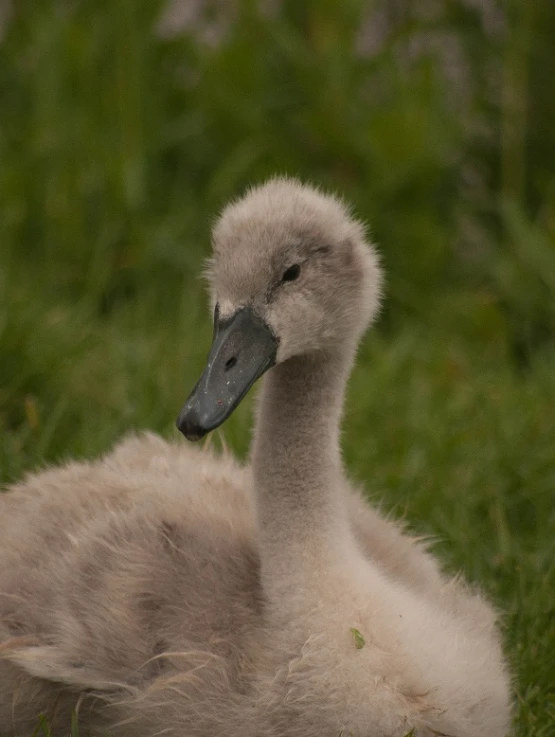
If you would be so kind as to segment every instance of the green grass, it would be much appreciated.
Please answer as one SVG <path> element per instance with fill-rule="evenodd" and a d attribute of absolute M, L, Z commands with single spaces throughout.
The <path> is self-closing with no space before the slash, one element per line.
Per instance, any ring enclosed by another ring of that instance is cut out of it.
<path fill-rule="evenodd" d="M 239 16 L 219 46 L 204 45 L 193 37 L 158 39 L 152 29 L 161 8 L 158 2 L 22 0 L 0 47 L 0 481 L 7 484 L 48 463 L 99 455 L 125 433 L 145 427 L 175 438 L 174 420 L 205 359 L 211 334 L 206 299 L 197 275 L 208 249 L 210 223 L 223 201 L 276 170 L 340 189 L 371 224 L 388 272 L 388 301 L 378 328 L 365 340 L 351 385 L 345 420 L 344 445 L 349 471 L 387 511 L 406 519 L 414 530 L 437 538 L 436 551 L 450 571 L 460 571 L 485 589 L 503 614 L 504 640 L 515 677 L 515 734 L 519 737 L 547 737 L 555 734 L 555 383 L 555 184 L 552 168 L 554 146 L 552 33 L 555 17 L 550 0 L 538 0 L 529 11 L 514 1 L 507 19 L 513 30 L 525 21 L 528 33 L 487 37 L 475 11 L 457 0 L 444 1 L 445 16 L 429 20 L 405 18 L 371 58 L 352 53 L 364 2 L 285 3 L 274 19 L 255 12 L 256 3 L 241 0 Z M 411 65 L 399 65 L 399 52 L 415 33 L 454 33 L 470 62 L 467 101 L 455 100 L 432 47 Z M 243 457 L 248 445 L 251 400 L 245 401 L 224 428 L 227 443 Z M 486 67 L 504 79 L 505 97 L 488 97 Z M 514 100 L 528 100 L 529 115 L 524 117 Z"/>

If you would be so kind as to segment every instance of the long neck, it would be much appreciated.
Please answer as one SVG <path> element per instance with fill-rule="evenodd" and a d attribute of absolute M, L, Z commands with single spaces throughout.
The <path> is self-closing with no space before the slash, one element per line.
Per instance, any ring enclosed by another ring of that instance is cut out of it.
<path fill-rule="evenodd" d="M 324 572 L 347 556 L 352 548 L 351 536 L 342 495 L 344 486 L 339 441 L 340 422 L 346 383 L 352 362 L 349 351 L 349 358 L 336 354 L 293 358 L 274 368 L 265 379 L 261 394 L 253 446 L 253 467 L 261 547 L 262 581 L 266 594 L 273 598 L 283 596 L 293 587 L 310 587 L 320 571 Z"/>

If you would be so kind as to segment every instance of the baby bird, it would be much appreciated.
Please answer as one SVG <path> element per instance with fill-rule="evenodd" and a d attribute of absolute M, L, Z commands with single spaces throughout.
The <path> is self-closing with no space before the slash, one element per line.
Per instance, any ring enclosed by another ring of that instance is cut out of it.
<path fill-rule="evenodd" d="M 276 177 L 225 208 L 214 229 L 209 281 L 214 314 L 214 337 L 206 368 L 179 415 L 178 428 L 193 441 L 222 424 L 257 380 L 261 382 L 249 465 L 187 445 L 170 443 L 150 434 L 124 440 L 112 453 L 93 463 L 73 463 L 33 475 L 0 496 L 0 730 L 3 737 L 32 735 L 42 713 L 54 736 L 67 735 L 73 711 L 77 713 L 81 735 L 132 737 L 503 737 L 509 728 L 509 680 L 491 607 L 476 593 L 442 575 L 434 558 L 416 541 L 371 508 L 346 478 L 340 451 L 340 424 L 346 386 L 360 338 L 377 313 L 382 283 L 380 264 L 363 228 L 340 200 L 296 181 Z"/>

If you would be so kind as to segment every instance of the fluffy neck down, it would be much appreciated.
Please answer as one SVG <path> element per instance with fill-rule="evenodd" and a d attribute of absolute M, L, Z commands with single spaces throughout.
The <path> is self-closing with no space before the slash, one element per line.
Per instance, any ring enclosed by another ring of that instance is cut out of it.
<path fill-rule="evenodd" d="M 323 353 L 294 357 L 274 368 L 265 378 L 260 398 L 253 450 L 253 466 L 261 550 L 262 586 L 270 601 L 277 602 L 292 595 L 298 598 L 299 587 L 309 595 L 311 590 L 317 590 L 323 576 L 327 576 L 333 568 L 346 562 L 354 553 L 355 547 L 347 520 L 347 515 L 343 497 L 344 485 L 339 441 L 340 423 L 346 384 L 352 363 L 351 355 L 346 358 L 339 353 Z"/>

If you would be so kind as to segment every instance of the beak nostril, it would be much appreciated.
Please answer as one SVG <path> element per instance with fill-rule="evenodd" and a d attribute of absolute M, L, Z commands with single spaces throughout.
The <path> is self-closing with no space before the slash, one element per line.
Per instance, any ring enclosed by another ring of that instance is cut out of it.
<path fill-rule="evenodd" d="M 234 367 L 237 362 L 237 358 L 235 356 L 231 356 L 225 363 L 225 371 L 227 371 Z"/>

